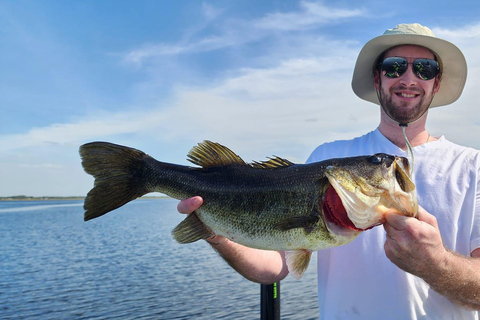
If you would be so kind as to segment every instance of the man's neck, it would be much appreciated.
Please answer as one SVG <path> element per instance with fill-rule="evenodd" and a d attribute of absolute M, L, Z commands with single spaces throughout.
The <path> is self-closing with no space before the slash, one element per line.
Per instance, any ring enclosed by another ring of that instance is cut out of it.
<path fill-rule="evenodd" d="M 398 124 L 400 123 L 394 121 L 382 112 L 380 125 L 378 127 L 379 131 L 389 140 L 394 144 L 405 151 L 407 149 L 405 139 L 403 133 L 403 128 Z M 412 147 L 418 146 L 425 143 L 435 140 L 425 129 L 426 113 L 423 117 L 414 123 L 410 124 L 405 128 L 407 137 Z"/>

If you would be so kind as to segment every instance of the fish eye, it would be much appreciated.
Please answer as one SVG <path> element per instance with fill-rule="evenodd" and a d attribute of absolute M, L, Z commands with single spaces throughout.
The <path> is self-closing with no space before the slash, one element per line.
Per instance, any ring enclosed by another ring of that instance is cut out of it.
<path fill-rule="evenodd" d="M 371 163 L 376 164 L 381 164 L 383 159 L 378 155 L 373 155 L 367 160 Z"/>

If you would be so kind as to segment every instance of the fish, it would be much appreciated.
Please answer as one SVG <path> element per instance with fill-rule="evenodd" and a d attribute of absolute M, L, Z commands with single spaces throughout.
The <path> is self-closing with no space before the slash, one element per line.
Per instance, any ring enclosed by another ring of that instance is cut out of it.
<path fill-rule="evenodd" d="M 186 166 L 158 161 L 140 150 L 107 142 L 92 142 L 82 145 L 79 150 L 84 170 L 95 178 L 93 187 L 88 193 L 84 202 L 84 220 L 87 221 L 101 216 L 151 192 L 159 192 L 176 199 L 184 199 L 194 196 L 201 196 L 204 200 L 202 206 L 189 215 L 172 230 L 172 236 L 178 243 L 185 244 L 220 235 L 247 247 L 268 250 L 285 251 L 286 261 L 289 272 L 295 279 L 300 279 L 308 266 L 312 252 L 347 244 L 355 239 L 361 232 L 383 223 L 386 211 L 393 209 L 399 214 L 411 217 L 417 216 L 418 207 L 415 187 L 407 158 L 380 153 L 371 155 L 331 159 L 307 164 L 296 164 L 284 158 L 273 156 L 264 161 L 248 163 L 228 148 L 218 143 L 206 140 L 192 148 L 186 157 L 194 166 Z"/>

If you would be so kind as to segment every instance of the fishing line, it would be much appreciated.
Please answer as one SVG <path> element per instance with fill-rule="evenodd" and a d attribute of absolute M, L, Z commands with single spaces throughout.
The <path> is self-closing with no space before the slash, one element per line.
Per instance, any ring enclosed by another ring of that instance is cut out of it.
<path fill-rule="evenodd" d="M 401 125 L 403 134 L 407 148 L 407 156 L 409 152 L 412 162 L 412 164 L 410 169 L 410 173 L 413 177 L 413 172 L 415 164 L 413 149 L 407 137 L 406 132 L 406 126 L 407 128 L 408 124 L 399 123 L 399 125 L 400 127 Z"/>
<path fill-rule="evenodd" d="M 402 131 L 404 139 L 406 144 L 407 150 L 407 157 L 409 153 L 411 158 L 410 174 L 413 176 L 413 174 L 415 163 L 413 149 L 406 134 L 406 126 L 407 128 L 409 124 L 412 124 L 416 122 L 427 112 L 428 108 L 416 119 L 415 120 L 408 123 L 402 123 L 393 118 L 384 108 L 381 104 L 381 100 L 379 90 L 376 90 L 377 97 L 380 103 L 380 106 L 383 110 L 386 115 L 392 120 L 398 123 L 401 128 L 402 126 Z"/>

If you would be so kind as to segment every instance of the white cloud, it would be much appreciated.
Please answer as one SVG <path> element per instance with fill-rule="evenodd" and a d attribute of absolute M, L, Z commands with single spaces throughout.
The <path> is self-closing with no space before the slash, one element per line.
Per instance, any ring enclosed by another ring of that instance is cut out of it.
<path fill-rule="evenodd" d="M 110 139 L 123 134 L 149 136 L 151 140 L 173 141 L 198 137 L 198 142 L 204 139 L 211 139 L 227 144 L 239 144 L 238 141 L 244 141 L 242 151 L 247 153 L 247 159 L 258 159 L 257 153 L 263 157 L 275 152 L 279 155 L 289 157 L 297 161 L 304 161 L 308 152 L 319 142 L 348 135 L 353 131 L 358 132 L 374 124 L 377 115 L 372 111 L 372 117 L 362 117 L 362 109 L 371 110 L 369 105 L 351 107 L 356 101 L 349 84 L 354 61 L 351 56 L 353 50 L 338 50 L 345 55 L 303 58 L 294 58 L 282 61 L 270 68 L 254 68 L 242 69 L 215 85 L 200 87 L 178 87 L 169 108 L 160 107 L 146 111 L 96 114 L 95 119 L 91 118 L 72 123 L 56 124 L 41 128 L 35 128 L 24 134 L 4 136 L 0 136 L 0 149 L 6 151 L 47 144 L 70 145 L 91 140 Z M 347 120 L 334 114 L 336 110 L 347 116 Z M 333 46 L 342 44 L 332 42 L 327 44 L 333 51 Z M 346 124 L 352 128 L 346 130 L 341 128 Z M 184 146 L 186 151 L 191 146 Z M 343 130 L 344 134 L 336 135 Z"/>
<path fill-rule="evenodd" d="M 351 10 L 330 8 L 319 2 L 313 2 L 301 1 L 300 10 L 292 12 L 279 12 L 266 15 L 258 19 L 246 20 L 227 18 L 220 20 L 222 10 L 203 4 L 203 12 L 206 20 L 199 25 L 186 31 L 185 36 L 175 44 L 148 44 L 124 54 L 124 61 L 139 66 L 147 59 L 151 58 L 212 51 L 225 48 L 235 47 L 248 43 L 255 42 L 272 35 L 279 31 L 293 30 L 298 31 L 318 27 L 337 20 L 365 15 L 364 10 L 356 9 Z M 214 30 L 205 37 L 202 32 L 214 19 L 216 22 Z"/>
<path fill-rule="evenodd" d="M 474 24 L 470 24 L 456 29 L 434 28 L 433 30 L 436 36 L 451 42 L 460 48 L 463 52 L 467 60 L 470 75 L 473 69 L 480 67 L 480 62 L 478 62 L 478 54 L 480 51 L 480 23 L 476 23 Z"/>
<path fill-rule="evenodd" d="M 436 36 L 451 42 L 459 47 L 464 54 L 467 61 L 468 69 L 467 81 L 462 95 L 458 101 L 451 105 L 433 109 L 429 115 L 429 128 L 435 134 L 443 134 L 449 139 L 457 143 L 480 149 L 480 143 L 477 138 L 480 134 L 480 110 L 476 107 L 478 98 L 477 94 L 480 83 L 480 62 L 477 60 L 480 55 L 480 23 L 473 23 L 462 27 L 453 29 L 441 28 L 434 28 L 433 30 Z"/>
<path fill-rule="evenodd" d="M 352 42 L 332 41 L 317 37 L 302 37 L 293 39 L 295 50 L 290 50 L 288 44 L 283 47 L 275 47 L 264 53 L 270 67 L 252 67 L 232 70 L 222 79 L 217 79 L 200 87 L 185 87 L 178 84 L 173 98 L 169 98 L 169 108 L 165 107 L 163 101 L 161 107 L 149 110 L 107 113 L 96 112 L 95 117 L 91 116 L 71 123 L 55 124 L 40 128 L 34 128 L 22 134 L 0 136 L 0 150 L 8 151 L 40 145 L 51 144 L 67 144 L 107 138 L 125 134 L 158 135 L 157 140 L 169 141 L 176 139 L 194 136 L 212 139 L 225 138 L 230 141 L 245 139 L 249 141 L 274 141 L 280 137 L 287 141 L 306 140 L 302 136 L 313 134 L 320 129 L 323 133 L 328 125 L 330 133 L 339 130 L 329 125 L 337 123 L 324 116 L 332 108 L 338 110 L 345 109 L 344 113 L 358 126 L 363 121 L 357 108 L 348 111 L 348 106 L 352 103 L 345 103 L 344 97 L 354 98 L 349 84 L 357 50 Z M 297 128 L 308 128 L 307 135 Z M 328 139 L 326 135 L 321 138 L 322 142 Z M 139 62 L 144 58 L 138 56 Z M 309 48 L 303 51 L 298 48 Z M 342 126 L 343 120 L 337 126 Z"/>
<path fill-rule="evenodd" d="M 326 86 L 334 85 L 340 75 L 344 80 L 350 77 L 351 68 L 353 68 L 353 62 L 348 53 L 346 55 L 328 56 L 324 57 L 296 58 L 279 62 L 279 64 L 271 68 L 257 69 L 246 69 L 240 70 L 239 75 L 225 80 L 223 84 L 212 91 L 224 96 L 243 96 L 249 99 L 271 99 L 273 100 L 299 98 L 305 97 L 318 98 L 325 95 L 326 90 Z"/>
<path fill-rule="evenodd" d="M 326 23 L 340 19 L 364 15 L 363 10 L 353 9 L 355 10 L 337 9 L 325 6 L 321 3 L 317 2 L 312 2 L 302 1 L 300 4 L 300 10 L 296 12 L 292 12 L 282 13 L 284 12 L 270 13 L 258 21 L 254 22 L 257 27 L 262 29 L 279 30 L 303 30 L 317 27 Z"/>
<path fill-rule="evenodd" d="M 165 44 L 153 45 L 149 44 L 137 49 L 131 51 L 125 54 L 123 60 L 127 63 L 132 63 L 138 67 L 142 65 L 143 60 L 153 56 L 162 56 L 175 55 L 180 54 L 186 52 L 189 48 L 179 45 L 163 45 Z"/>
<path fill-rule="evenodd" d="M 316 39 L 318 47 L 312 47 L 311 38 L 295 44 L 309 48 L 310 56 L 293 55 L 290 59 L 271 61 L 271 67 L 255 68 L 251 67 L 231 71 L 228 76 L 214 85 L 199 87 L 184 87 L 178 86 L 169 106 L 140 112 L 128 112 L 98 115 L 95 119 L 90 118 L 73 123 L 51 125 L 43 128 L 35 128 L 24 134 L 0 136 L 0 150 L 14 150 L 19 148 L 51 143 L 60 144 L 76 143 L 104 137 L 114 137 L 122 134 L 157 135 L 153 140 L 173 141 L 198 137 L 198 141 L 205 139 L 219 140 L 225 143 L 237 143 L 244 141 L 244 150 L 250 153 L 269 152 L 264 148 L 288 152 L 290 156 L 301 161 L 305 160 L 306 153 L 320 142 L 359 135 L 374 128 L 379 120 L 373 104 L 364 102 L 355 97 L 350 89 L 351 73 L 359 47 L 353 47 L 354 42 L 346 43 Z M 462 134 L 467 130 L 478 132 L 478 126 L 473 115 L 479 114 L 471 106 L 475 104 L 475 90 L 472 85 L 480 82 L 479 78 L 475 73 L 470 75 L 464 95 L 454 106 L 432 111 L 430 125 L 433 131 L 443 133 L 459 142 L 465 141 L 478 146 L 477 142 Z M 455 42 L 472 36 L 478 25 L 457 30 L 435 29 L 437 35 Z M 467 59 L 474 61 L 480 52 L 477 45 L 478 41 L 463 43 L 462 48 L 467 54 Z M 317 53 L 323 46 L 329 50 Z M 478 68 L 478 62 L 469 67 Z"/>
<path fill-rule="evenodd" d="M 202 12 L 204 17 L 209 21 L 215 20 L 217 18 L 224 12 L 224 10 L 204 2 L 203 4 L 202 2 Z"/>
<path fill-rule="evenodd" d="M 378 123 L 378 107 L 357 98 L 350 88 L 352 72 L 360 46 L 356 41 L 333 41 L 310 32 L 292 34 L 283 30 L 303 30 L 341 19 L 363 15 L 363 10 L 331 9 L 319 3 L 301 2 L 299 9 L 292 12 L 274 13 L 248 21 L 223 19 L 223 10 L 203 4 L 204 22 L 186 31 L 183 38 L 172 44 L 149 44 L 131 51 L 123 58 L 139 67 L 153 57 L 166 57 L 238 46 L 262 39 L 277 32 L 283 36 L 256 54 L 254 62 L 224 72 L 221 77 L 206 80 L 204 84 L 193 87 L 181 82 L 174 84 L 175 92 L 168 99 L 169 107 L 162 99 L 158 107 L 140 111 L 129 111 L 96 113 L 69 123 L 60 123 L 32 129 L 25 133 L 0 136 L 0 164 L 5 164 L 12 155 L 17 162 L 3 166 L 0 175 L 10 181 L 18 180 L 15 188 L 0 190 L 4 194 L 36 194 L 32 179 L 38 180 L 38 186 L 50 178 L 56 189 L 48 194 L 79 194 L 77 183 L 86 192 L 91 185 L 91 179 L 82 172 L 77 150 L 80 143 L 95 140 L 105 140 L 121 143 L 133 142 L 132 147 L 142 148 L 148 146 L 152 150 L 171 148 L 166 153 L 173 162 L 183 162 L 185 153 L 192 145 L 205 139 L 217 141 L 231 148 L 246 160 L 261 160 L 272 154 L 288 158 L 295 162 L 303 162 L 314 147 L 322 142 L 353 137 L 374 129 Z M 480 65 L 477 61 L 480 54 L 480 23 L 453 30 L 433 29 L 438 36 L 456 43 L 464 51 L 469 63 L 470 74 L 463 97 L 453 106 L 439 108 L 430 113 L 429 128 L 435 134 L 444 133 L 453 141 L 479 148 L 480 144 L 476 138 L 480 133 L 479 112 L 475 109 L 477 88 L 480 83 Z M 206 27 L 212 27 L 216 32 L 203 35 Z M 26 158 L 36 152 L 34 161 Z M 54 158 L 51 153 L 52 149 L 56 152 Z M 178 154 L 173 148 L 181 150 Z"/>
<path fill-rule="evenodd" d="M 441 38 L 448 39 L 455 39 L 455 42 L 472 40 L 480 38 L 480 23 L 476 23 L 468 25 L 455 29 L 435 28 L 433 30 L 436 36 Z"/>
<path fill-rule="evenodd" d="M 89 119 L 73 123 L 55 124 L 39 128 L 34 128 L 23 134 L 13 134 L 0 136 L 0 150 L 6 152 L 18 149 L 35 146 L 53 144 L 67 144 L 74 143 L 95 137 L 109 136 L 126 133 L 135 133 L 156 124 L 158 120 L 155 116 L 134 112 L 124 112 L 126 113 L 97 114 L 96 119 Z"/>

